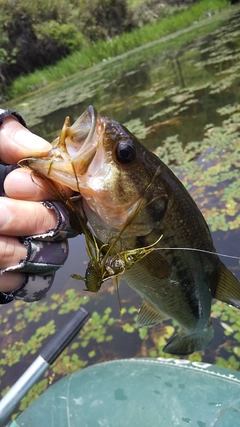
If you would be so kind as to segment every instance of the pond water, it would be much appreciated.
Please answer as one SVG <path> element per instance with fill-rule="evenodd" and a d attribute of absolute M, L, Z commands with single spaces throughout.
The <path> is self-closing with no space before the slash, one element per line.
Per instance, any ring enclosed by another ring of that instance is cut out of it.
<path fill-rule="evenodd" d="M 124 124 L 150 149 L 154 151 L 173 169 L 190 191 L 203 213 L 211 229 L 217 252 L 240 257 L 239 241 L 240 235 L 239 195 L 240 147 L 240 11 L 238 7 L 218 17 L 210 18 L 188 30 L 147 45 L 119 58 L 107 58 L 103 63 L 25 98 L 13 102 L 11 106 L 22 114 L 31 130 L 51 141 L 57 136 L 66 116 L 70 115 L 72 123 L 91 103 L 100 113 Z M 20 405 L 20 411 L 35 397 L 55 380 L 68 373 L 93 363 L 118 358 L 146 356 L 155 357 L 171 357 L 162 352 L 162 347 L 174 334 L 177 326 L 170 320 L 153 328 L 137 328 L 136 315 L 141 298 L 122 281 L 120 291 L 122 310 L 120 315 L 116 290 L 111 281 L 106 282 L 96 295 L 84 291 L 84 283 L 70 278 L 71 272 L 84 275 L 88 259 L 85 249 L 84 236 L 70 240 L 70 255 L 64 267 L 57 273 L 53 287 L 44 301 L 32 304 L 17 302 L 0 308 L 0 317 L 2 325 L 0 349 L 0 359 L 1 391 L 12 385 L 51 337 L 54 332 L 61 327 L 81 304 L 92 314 L 90 321 L 42 379 L 29 393 Z M 216 337 L 205 351 L 188 356 L 190 360 L 204 361 L 235 369 L 240 368 L 240 323 L 238 310 L 218 302 L 214 303 L 212 314 Z M 240 267 L 237 259 L 222 258 L 226 265 L 240 278 Z"/>

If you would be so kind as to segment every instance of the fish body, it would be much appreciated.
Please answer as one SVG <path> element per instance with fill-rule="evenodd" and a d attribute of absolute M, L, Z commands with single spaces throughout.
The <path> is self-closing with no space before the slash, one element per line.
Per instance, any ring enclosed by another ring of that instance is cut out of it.
<path fill-rule="evenodd" d="M 148 247 L 153 248 L 149 253 L 131 264 L 130 268 L 123 269 L 126 282 L 143 298 L 138 317 L 139 325 L 153 325 L 166 318 L 171 318 L 177 321 L 182 331 L 165 346 L 164 351 L 173 354 L 188 354 L 205 348 L 212 341 L 214 333 L 210 318 L 212 298 L 216 298 L 240 308 L 240 285 L 236 278 L 224 265 L 216 254 L 209 228 L 195 202 L 182 184 L 169 168 L 156 156 L 142 145 L 133 134 L 118 122 L 100 116 L 92 106 L 71 126 L 67 120 L 60 137 L 54 141 L 53 148 L 46 158 L 25 159 L 24 164 L 57 182 L 81 193 L 84 212 L 97 239 L 111 248 L 110 256 L 116 257 L 121 253 Z M 194 249 L 212 252 L 208 254 Z"/>

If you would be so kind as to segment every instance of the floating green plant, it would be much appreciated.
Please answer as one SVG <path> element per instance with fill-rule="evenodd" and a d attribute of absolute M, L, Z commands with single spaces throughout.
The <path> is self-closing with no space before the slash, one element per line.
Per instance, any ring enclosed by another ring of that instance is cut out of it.
<path fill-rule="evenodd" d="M 47 388 L 48 384 L 48 380 L 45 378 L 44 378 L 33 386 L 30 390 L 24 397 L 21 401 L 19 408 L 20 411 L 24 411 L 29 405 L 31 403 Z"/>
<path fill-rule="evenodd" d="M 84 348 L 88 346 L 90 341 L 93 343 L 101 343 L 105 341 L 107 342 L 112 340 L 113 336 L 108 333 L 108 327 L 112 326 L 116 323 L 120 322 L 120 319 L 115 319 L 110 316 L 112 311 L 111 307 L 107 307 L 104 311 L 102 316 L 95 311 L 91 314 L 91 318 L 85 328 L 81 331 L 80 336 L 80 345 Z"/>
<path fill-rule="evenodd" d="M 147 135 L 147 131 L 144 125 L 140 119 L 138 117 L 137 119 L 133 119 L 125 123 L 124 122 L 124 126 L 128 128 L 137 138 L 141 139 L 145 139 L 146 135 Z"/>
<path fill-rule="evenodd" d="M 203 140 L 190 143 L 185 146 L 179 140 L 177 135 L 166 139 L 161 146 L 157 148 L 156 153 L 164 162 L 171 165 L 177 174 L 178 174 L 197 202 L 205 217 L 212 231 L 221 230 L 225 231 L 239 228 L 240 224 L 238 190 L 240 187 L 240 177 L 239 173 L 240 161 L 240 137 L 239 133 L 240 123 L 240 105 L 236 105 L 222 108 L 219 113 L 226 115 L 229 113 L 229 117 L 223 121 L 222 126 L 208 126 Z"/>
<path fill-rule="evenodd" d="M 23 312 L 18 314 L 18 319 L 24 318 L 26 321 L 31 322 L 38 323 L 40 320 L 43 314 L 44 313 L 48 312 L 49 308 L 46 302 L 42 302 L 40 305 L 38 302 L 35 302 L 35 303 L 24 306 Z"/>
<path fill-rule="evenodd" d="M 61 355 L 54 363 L 52 367 L 52 372 L 55 374 L 62 375 L 66 375 L 74 372 L 85 367 L 88 363 L 86 360 L 81 359 L 81 358 L 77 353 L 69 354 L 67 348 Z"/>
<path fill-rule="evenodd" d="M 87 304 L 89 302 L 89 298 L 87 296 L 83 297 L 77 294 L 75 290 L 73 289 L 69 289 L 60 297 L 60 299 L 58 294 L 53 294 L 52 296 L 52 300 L 57 301 L 58 309 L 58 314 L 66 314 L 72 311 L 76 311 L 78 310 L 80 306 Z"/>

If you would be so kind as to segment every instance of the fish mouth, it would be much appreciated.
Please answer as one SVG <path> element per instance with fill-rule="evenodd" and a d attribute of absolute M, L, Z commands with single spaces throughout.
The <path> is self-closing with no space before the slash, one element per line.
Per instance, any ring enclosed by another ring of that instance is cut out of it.
<path fill-rule="evenodd" d="M 94 107 L 90 105 L 78 119 L 71 126 L 69 117 L 66 117 L 63 127 L 59 136 L 52 143 L 52 148 L 46 157 L 34 157 L 22 159 L 19 163 L 20 166 L 28 166 L 34 171 L 58 183 L 68 187 L 75 191 L 80 192 L 79 182 L 78 178 L 86 173 L 96 153 L 99 143 L 99 137 L 101 133 L 101 129 L 104 124 L 101 118 L 97 113 Z"/>

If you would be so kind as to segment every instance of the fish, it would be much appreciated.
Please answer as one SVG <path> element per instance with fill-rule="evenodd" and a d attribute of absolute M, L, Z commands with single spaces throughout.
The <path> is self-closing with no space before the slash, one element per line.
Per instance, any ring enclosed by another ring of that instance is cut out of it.
<path fill-rule="evenodd" d="M 21 160 L 20 165 L 25 166 L 61 185 L 69 187 L 77 194 L 81 195 L 82 209 L 94 236 L 99 254 L 99 273 L 91 262 L 87 275 L 91 274 L 91 289 L 96 292 L 101 287 L 101 280 L 121 273 L 128 285 L 138 293 L 142 300 L 138 315 L 138 326 L 153 326 L 165 319 L 174 319 L 179 326 L 179 331 L 164 347 L 163 352 L 176 355 L 184 355 L 205 349 L 211 342 L 214 336 L 214 331 L 211 319 L 211 306 L 213 298 L 234 306 L 240 309 L 240 284 L 235 275 L 230 272 L 217 255 L 208 225 L 194 200 L 181 182 L 167 165 L 146 147 L 125 127 L 118 122 L 99 115 L 93 106 L 89 106 L 72 126 L 68 116 L 59 137 L 53 141 L 51 150 L 47 156 L 40 158 L 29 158 Z M 115 265 L 122 268 L 115 270 Z"/>

